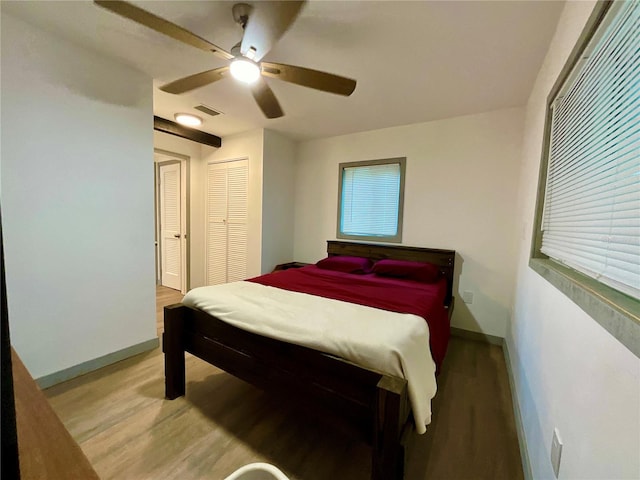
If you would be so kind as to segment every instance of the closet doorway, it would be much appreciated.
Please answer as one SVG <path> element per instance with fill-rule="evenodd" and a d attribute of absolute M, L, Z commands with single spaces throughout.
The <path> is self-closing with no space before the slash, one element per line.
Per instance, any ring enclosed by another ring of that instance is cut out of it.
<path fill-rule="evenodd" d="M 207 164 L 206 224 L 206 269 L 205 276 L 207 285 L 213 285 L 246 279 L 247 273 L 248 243 L 248 159 L 240 159 L 221 162 Z"/>

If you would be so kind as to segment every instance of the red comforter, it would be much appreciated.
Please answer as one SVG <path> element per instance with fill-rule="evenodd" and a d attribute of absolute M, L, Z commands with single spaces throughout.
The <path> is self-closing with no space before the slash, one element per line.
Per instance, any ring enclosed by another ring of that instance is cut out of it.
<path fill-rule="evenodd" d="M 431 352 L 439 372 L 448 344 L 450 331 L 448 315 L 443 303 L 446 295 L 446 280 L 442 279 L 435 283 L 428 284 L 414 281 L 378 276 L 373 274 L 359 275 L 320 269 L 314 265 L 301 268 L 286 270 L 253 278 L 248 281 L 292 291 L 330 298 L 395 312 L 415 314 L 425 319 L 429 326 Z"/>

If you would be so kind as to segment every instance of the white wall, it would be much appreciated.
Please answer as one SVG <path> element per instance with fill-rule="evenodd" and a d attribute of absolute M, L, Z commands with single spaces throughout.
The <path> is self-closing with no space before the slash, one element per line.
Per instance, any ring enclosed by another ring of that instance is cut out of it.
<path fill-rule="evenodd" d="M 248 229 L 248 277 L 260 275 L 261 271 L 262 239 L 262 188 L 263 128 L 225 137 L 220 148 L 216 148 L 202 145 L 202 157 L 205 170 L 208 163 L 248 158 L 249 164 Z M 206 186 L 206 172 L 201 180 Z M 206 266 L 203 261 L 202 267 L 203 275 Z"/>
<path fill-rule="evenodd" d="M 593 2 L 567 2 L 545 61 L 541 69 L 527 105 L 518 214 L 521 223 L 519 227 L 517 278 L 513 323 L 507 339 L 534 478 L 554 478 L 549 458 L 553 429 L 558 427 L 564 444 L 560 472 L 561 479 L 640 479 L 640 360 L 559 291 L 528 267 L 539 169 L 542 147 L 546 98 L 593 8 Z"/>
<path fill-rule="evenodd" d="M 34 377 L 41 377 L 155 338 L 153 185 L 152 80 L 124 66 L 50 35 L 8 15 L 2 14 L 1 92 L 2 110 L 2 208 L 5 243 L 8 302 L 12 343 Z"/>
<path fill-rule="evenodd" d="M 293 261 L 294 211 L 295 167 L 296 149 L 296 144 L 282 135 L 270 130 L 264 130 L 263 163 L 262 238 L 262 273 L 269 273 L 277 264 Z"/>
<path fill-rule="evenodd" d="M 523 109 L 508 109 L 488 113 L 366 132 L 305 142 L 299 145 L 295 197 L 295 229 L 294 260 L 314 262 L 326 255 L 326 240 L 336 238 L 336 228 L 338 185 L 338 163 L 343 162 L 398 157 L 407 157 L 404 210 L 403 245 L 453 249 L 458 252 L 457 269 L 462 273 L 453 293 L 458 297 L 454 311 L 453 326 L 503 337 L 505 333 L 512 301 L 512 287 L 515 269 L 516 185 L 518 180 L 523 118 Z M 464 305 L 458 292 L 469 290 L 475 294 L 473 304 Z"/>
<path fill-rule="evenodd" d="M 203 266 L 205 259 L 205 186 L 206 172 L 206 165 L 202 157 L 202 144 L 162 132 L 154 131 L 154 148 L 184 155 L 189 157 L 188 165 L 189 173 L 189 189 L 190 193 L 189 200 L 189 235 L 188 239 L 190 251 L 189 272 L 189 289 L 205 285 L 205 271 Z"/>

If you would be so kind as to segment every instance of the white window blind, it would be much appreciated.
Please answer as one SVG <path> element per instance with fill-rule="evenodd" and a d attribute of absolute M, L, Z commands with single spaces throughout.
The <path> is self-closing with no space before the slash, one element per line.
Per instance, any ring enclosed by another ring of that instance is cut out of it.
<path fill-rule="evenodd" d="M 640 298 L 640 1 L 621 2 L 621 7 L 612 13 L 602 34 L 595 37 L 586 52 L 585 59 L 575 68 L 553 103 L 549 161 L 542 227 L 542 252 L 550 257 L 636 298 Z"/>
<path fill-rule="evenodd" d="M 401 186 L 401 163 L 389 163 L 370 165 L 346 167 L 342 169 L 341 209 L 339 231 L 344 235 L 368 237 L 396 237 L 399 233 L 399 213 Z"/>

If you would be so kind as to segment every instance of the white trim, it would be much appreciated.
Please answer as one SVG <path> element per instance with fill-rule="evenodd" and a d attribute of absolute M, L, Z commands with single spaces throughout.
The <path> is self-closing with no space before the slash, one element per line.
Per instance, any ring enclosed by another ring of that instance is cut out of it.
<path fill-rule="evenodd" d="M 243 157 L 238 157 L 226 159 L 221 159 L 219 160 L 215 159 L 207 161 L 207 165 L 214 164 L 223 163 L 227 163 L 245 160 L 249 163 L 249 157 L 247 156 L 241 156 Z"/>
<path fill-rule="evenodd" d="M 159 164 L 169 162 L 180 162 L 181 190 L 181 229 L 182 233 L 181 244 L 181 293 L 186 294 L 190 286 L 189 275 L 189 256 L 190 244 L 189 217 L 189 203 L 188 178 L 190 157 L 185 155 L 154 148 L 154 159 L 156 175 L 158 175 Z M 156 237 L 160 242 L 159 231 L 159 225 L 156 226 L 157 232 Z"/>
<path fill-rule="evenodd" d="M 164 157 L 168 160 L 176 160 L 174 159 L 183 160 L 190 160 L 190 156 L 170 151 L 157 148 L 154 148 L 154 154 L 156 154 Z"/>

